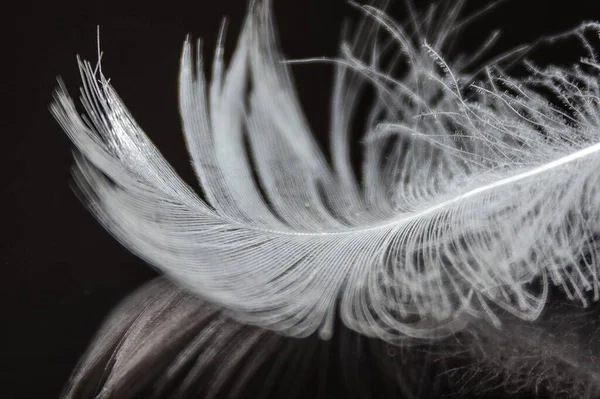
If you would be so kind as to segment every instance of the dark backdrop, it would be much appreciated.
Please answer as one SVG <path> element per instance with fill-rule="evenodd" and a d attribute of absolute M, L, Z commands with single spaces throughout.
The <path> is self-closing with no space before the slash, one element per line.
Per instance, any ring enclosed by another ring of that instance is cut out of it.
<path fill-rule="evenodd" d="M 151 6 L 143 2 L 105 2 L 97 1 L 20 3 L 20 12 L 14 18 L 14 33 L 7 39 L 16 45 L 16 57 L 4 51 L 4 63 L 15 60 L 15 74 L 4 75 L 5 100 L 15 101 L 14 124 L 2 128 L 3 211 L 2 272 L 0 335 L 8 334 L 0 342 L 0 398 L 55 398 L 93 334 L 109 310 L 130 291 L 157 274 L 123 248 L 89 215 L 70 189 L 71 148 L 68 140 L 48 111 L 57 76 L 61 75 L 72 95 L 77 93 L 79 82 L 75 54 L 92 61 L 96 60 L 96 26 L 100 24 L 104 71 L 136 119 L 167 158 L 189 183 L 194 182 L 180 131 L 176 87 L 179 53 L 186 34 L 204 38 L 205 59 L 210 60 L 221 18 L 228 15 L 229 24 L 226 48 L 230 55 L 246 9 L 246 0 L 163 1 Z M 478 21 L 466 35 L 463 46 L 472 46 L 495 26 L 506 31 L 498 48 L 503 49 L 537 37 L 571 27 L 583 20 L 600 19 L 600 7 L 591 0 L 571 0 L 553 5 L 541 0 L 507 0 L 496 12 Z M 357 18 L 357 12 L 342 0 L 274 0 L 276 18 L 285 55 L 294 58 L 336 54 L 341 22 L 348 17 Z M 302 104 L 316 135 L 321 137 L 326 133 L 332 67 L 320 64 L 297 66 L 293 69 Z M 391 14 L 399 19 L 401 7 L 394 7 Z"/>

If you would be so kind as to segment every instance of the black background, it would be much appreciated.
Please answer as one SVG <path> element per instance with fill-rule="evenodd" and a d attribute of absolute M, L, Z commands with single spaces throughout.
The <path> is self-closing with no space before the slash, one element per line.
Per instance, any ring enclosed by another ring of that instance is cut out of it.
<path fill-rule="evenodd" d="M 204 57 L 210 61 L 222 16 L 229 16 L 226 50 L 230 54 L 246 10 L 246 0 L 196 0 L 155 4 L 126 2 L 60 2 L 20 3 L 21 10 L 14 18 L 14 34 L 7 39 L 16 45 L 16 56 L 5 55 L 5 64 L 14 59 L 16 73 L 5 75 L 5 98 L 15 102 L 13 126 L 4 126 L 2 134 L 3 211 L 2 272 L 0 335 L 8 334 L 0 342 L 0 398 L 55 398 L 93 334 L 109 310 L 131 290 L 157 274 L 123 248 L 94 220 L 70 190 L 71 145 L 48 111 L 57 76 L 61 75 L 72 95 L 77 93 L 79 81 L 75 55 L 96 61 L 96 26 L 100 24 L 104 71 L 138 122 L 166 157 L 190 184 L 194 181 L 180 131 L 176 86 L 180 49 L 186 34 L 204 38 Z M 508 0 L 493 13 L 476 22 L 466 35 L 463 44 L 467 48 L 474 46 L 493 28 L 501 28 L 505 33 L 497 48 L 503 49 L 572 27 L 583 20 L 600 20 L 600 5 L 594 0 L 573 0 L 553 5 L 546 1 Z M 357 18 L 357 11 L 340 0 L 274 0 L 275 15 L 285 55 L 290 58 L 336 55 L 340 28 L 344 18 Z M 332 67 L 320 64 L 295 66 L 293 70 L 301 102 L 316 136 L 325 136 L 327 129 Z M 400 7 L 392 7 L 391 15 L 401 19 Z M 471 0 L 469 8 L 484 3 Z M 562 56 L 549 51 L 545 56 Z"/>

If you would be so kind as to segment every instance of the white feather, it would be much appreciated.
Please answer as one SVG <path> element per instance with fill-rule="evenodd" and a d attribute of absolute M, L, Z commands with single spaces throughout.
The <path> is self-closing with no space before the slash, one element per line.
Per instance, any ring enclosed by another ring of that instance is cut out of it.
<path fill-rule="evenodd" d="M 200 52 L 187 39 L 181 60 L 180 107 L 186 141 L 205 201 L 181 180 L 138 126 L 104 76 L 87 62 L 80 62 L 83 80 L 82 100 L 90 121 L 83 121 L 62 85 L 51 109 L 83 156 L 76 158 L 76 178 L 99 220 L 128 248 L 197 294 L 229 310 L 236 319 L 295 336 L 305 336 L 317 330 L 329 337 L 336 310 L 345 324 L 361 333 L 389 340 L 443 336 L 463 328 L 472 316 L 482 316 L 497 324 L 496 309 L 501 308 L 530 321 L 541 313 L 551 284 L 562 286 L 569 296 L 585 304 L 600 299 L 600 172 L 600 65 L 591 52 L 586 62 L 569 69 L 529 67 L 530 76 L 522 79 L 509 78 L 497 64 L 482 69 L 483 82 L 465 86 L 474 77 L 460 71 L 471 59 L 449 63 L 439 55 L 448 39 L 457 32 L 457 6 L 440 25 L 430 15 L 414 26 L 416 32 L 440 26 L 428 37 L 434 45 L 423 44 L 426 37 L 406 31 L 372 6 L 358 6 L 392 40 L 382 41 L 375 29 L 364 28 L 363 45 L 345 46 L 337 66 L 331 117 L 332 169 L 328 164 L 305 122 L 288 72 L 277 49 L 268 1 L 258 1 L 251 9 L 229 66 L 225 71 L 221 44 L 217 49 L 210 83 L 205 80 Z M 362 175 L 357 179 L 351 165 L 349 134 L 359 93 L 366 82 L 373 84 L 377 93 L 364 137 Z M 552 106 L 536 88 L 550 89 L 565 106 Z M 587 24 L 570 33 L 599 32 L 599 24 Z M 390 73 L 398 63 L 404 63 L 405 73 L 395 77 Z M 381 61 L 392 52 L 392 62 Z"/>

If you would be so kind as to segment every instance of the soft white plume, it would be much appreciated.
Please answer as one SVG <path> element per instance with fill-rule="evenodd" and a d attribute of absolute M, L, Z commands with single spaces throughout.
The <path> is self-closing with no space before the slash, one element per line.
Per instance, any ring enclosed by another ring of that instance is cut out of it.
<path fill-rule="evenodd" d="M 76 156 L 76 179 L 97 217 L 125 246 L 198 295 L 229 310 L 236 319 L 295 336 L 305 336 L 319 329 L 323 336 L 330 336 L 335 313 L 352 329 L 391 341 L 405 337 L 427 338 L 445 335 L 463 328 L 474 315 L 498 323 L 495 312 L 501 308 L 521 318 L 533 321 L 543 311 L 550 285 L 560 285 L 569 296 L 585 304 L 600 299 L 600 65 L 593 51 L 600 25 L 589 23 L 569 32 L 580 39 L 587 58 L 573 68 L 539 68 L 529 62 L 527 78 L 509 78 L 498 62 L 467 75 L 477 56 L 446 61 L 441 54 L 459 29 L 458 4 L 441 21 L 427 13 L 408 30 L 391 21 L 383 12 L 370 6 L 357 6 L 373 24 L 364 26 L 355 44 L 342 46 L 343 57 L 337 61 L 331 111 L 331 167 L 314 139 L 300 109 L 289 72 L 278 51 L 268 1 L 257 1 L 251 8 L 230 63 L 226 68 L 221 43 L 216 50 L 210 81 L 205 78 L 201 53 L 188 38 L 181 57 L 180 106 L 186 143 L 205 199 L 201 199 L 174 171 L 136 123 L 99 69 L 80 61 L 83 80 L 82 101 L 88 116 L 82 119 L 62 85 L 57 91 L 52 110 L 83 156 Z M 376 90 L 361 149 L 364 159 L 359 177 L 352 169 L 350 136 L 356 104 L 366 83 Z M 562 104 L 550 104 L 543 91 L 552 93 Z"/>

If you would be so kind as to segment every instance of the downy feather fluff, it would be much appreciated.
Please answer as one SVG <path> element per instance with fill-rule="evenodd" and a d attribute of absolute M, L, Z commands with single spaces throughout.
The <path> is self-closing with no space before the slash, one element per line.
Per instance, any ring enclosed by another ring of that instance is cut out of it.
<path fill-rule="evenodd" d="M 475 68 L 489 41 L 473 57 L 446 59 L 444 53 L 463 25 L 458 15 L 462 0 L 440 19 L 430 11 L 403 28 L 374 6 L 355 5 L 371 23 L 363 25 L 353 42 L 343 45 L 339 60 L 315 59 L 336 64 L 331 110 L 330 163 L 318 146 L 302 114 L 289 72 L 277 47 L 269 1 L 253 1 L 229 65 L 225 65 L 222 40 L 215 53 L 210 80 L 206 78 L 200 43 L 187 39 L 183 48 L 179 86 L 179 104 L 186 143 L 203 197 L 180 179 L 134 120 L 99 67 L 80 61 L 83 84 L 80 97 L 87 116 L 81 116 L 61 83 L 51 109 L 79 151 L 74 170 L 76 180 L 95 215 L 119 241 L 180 285 L 225 310 L 233 319 L 296 337 L 305 337 L 318 330 L 324 338 L 331 335 L 336 312 L 345 325 L 362 334 L 394 342 L 406 338 L 441 337 L 463 329 L 472 319 L 481 317 L 499 326 L 499 311 L 527 320 L 539 318 L 552 285 L 560 286 L 569 297 L 585 305 L 600 298 L 600 64 L 596 56 L 600 25 L 591 22 L 553 39 L 573 36 L 581 43 L 585 58 L 572 68 L 540 67 L 525 61 L 526 77 L 509 77 L 505 69 L 532 45 Z M 357 104 L 366 86 L 376 89 L 361 144 L 362 164 L 358 173 L 353 169 L 351 136 Z"/>

